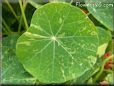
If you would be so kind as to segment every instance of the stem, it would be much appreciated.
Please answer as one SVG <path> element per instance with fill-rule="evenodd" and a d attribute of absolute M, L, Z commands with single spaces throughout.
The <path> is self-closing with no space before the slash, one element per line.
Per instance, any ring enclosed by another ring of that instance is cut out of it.
<path fill-rule="evenodd" d="M 5 1 L 13 14 L 18 21 L 18 16 L 16 14 L 14 10 L 8 1 L 9 0 L 5 0 Z"/>
<path fill-rule="evenodd" d="M 8 31 L 6 30 L 4 26 L 2 26 L 4 33 L 2 34 L 6 33 L 4 34 L 9 35 Z"/>
<path fill-rule="evenodd" d="M 71 5 L 73 2 L 73 0 L 71 0 L 70 3 Z"/>
<path fill-rule="evenodd" d="M 25 11 L 27 3 L 26 0 L 23 0 L 23 7 L 24 11 Z"/>
<path fill-rule="evenodd" d="M 22 0 L 19 0 L 19 4 L 21 9 L 22 16 L 24 21 L 26 30 L 28 29 L 28 25 L 26 17 L 24 12 L 24 8 L 22 4 Z"/>
<path fill-rule="evenodd" d="M 104 66 L 107 61 L 109 61 L 110 58 L 113 58 L 111 56 L 107 58 L 103 61 L 103 63 L 99 72 L 94 79 L 94 81 L 95 83 L 103 72 L 104 70 Z"/>
<path fill-rule="evenodd" d="M 13 33 L 12 32 L 10 29 L 10 28 L 6 23 L 4 19 L 2 19 L 3 24 L 9 33 Z"/>
<path fill-rule="evenodd" d="M 20 34 L 22 22 L 22 15 L 21 15 L 18 28 L 18 34 Z M 23 6 L 24 10 L 25 11 L 27 3 L 26 4 L 25 0 L 24 1 L 24 2 Z"/>
<path fill-rule="evenodd" d="M 38 8 L 43 5 L 40 5 L 32 1 L 28 1 L 28 3 L 32 5 L 33 7 Z"/>
<path fill-rule="evenodd" d="M 19 34 L 21 30 L 22 19 L 22 15 L 19 22 L 18 31 Z"/>
<path fill-rule="evenodd" d="M 106 70 L 106 69 L 103 71 L 110 73 L 114 72 L 111 70 Z"/>
<path fill-rule="evenodd" d="M 63 0 L 49 0 L 49 2 L 63 2 Z"/>

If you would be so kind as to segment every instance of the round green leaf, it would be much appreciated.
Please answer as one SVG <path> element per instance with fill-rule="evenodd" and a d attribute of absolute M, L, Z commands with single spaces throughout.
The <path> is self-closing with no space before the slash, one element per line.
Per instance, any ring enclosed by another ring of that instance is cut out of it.
<path fill-rule="evenodd" d="M 110 30 L 113 31 L 114 30 L 113 27 L 113 2 L 114 4 L 113 0 L 85 0 L 87 5 L 89 5 L 87 7 L 90 13 L 100 22 L 104 25 Z"/>
<path fill-rule="evenodd" d="M 98 59 L 94 56 L 96 56 L 97 49 L 99 44 L 98 40 L 98 36 L 96 28 L 86 15 L 82 13 L 82 11 L 78 8 L 69 4 L 65 3 L 49 3 L 36 10 L 32 18 L 31 24 L 27 32 L 26 32 L 18 39 L 16 47 L 16 52 L 18 57 L 20 61 L 24 66 L 24 68 L 41 82 L 46 83 L 62 83 L 64 82 L 80 76 L 90 69 L 92 68 L 95 63 L 96 60 L 91 60 L 94 59 Z"/>

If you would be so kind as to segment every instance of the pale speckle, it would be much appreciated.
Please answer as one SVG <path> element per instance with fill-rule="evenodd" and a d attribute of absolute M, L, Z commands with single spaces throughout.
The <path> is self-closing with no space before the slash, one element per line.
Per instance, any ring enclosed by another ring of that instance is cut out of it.
<path fill-rule="evenodd" d="M 84 48 L 85 46 L 85 44 L 84 44 L 80 47 Z"/>
<path fill-rule="evenodd" d="M 31 41 L 36 40 L 34 39 L 30 38 L 32 39 L 28 39 Z"/>
<path fill-rule="evenodd" d="M 9 61 L 13 60 L 11 59 L 13 58 L 9 58 Z"/>
<path fill-rule="evenodd" d="M 86 16 L 86 19 L 88 19 L 88 16 Z"/>
<path fill-rule="evenodd" d="M 61 67 L 61 71 L 64 79 L 66 81 L 65 73 L 63 69 Z"/>
<path fill-rule="evenodd" d="M 94 44 L 89 45 L 92 46 L 94 48 L 96 48 L 96 45 Z"/>
<path fill-rule="evenodd" d="M 90 59 L 90 62 L 94 65 L 96 62 L 97 58 L 93 56 L 88 56 L 89 57 L 87 57 L 89 61 Z"/>
<path fill-rule="evenodd" d="M 59 24 L 63 23 L 62 22 L 62 18 L 59 18 Z"/>
<path fill-rule="evenodd" d="M 90 48 L 82 48 L 91 52 L 95 52 L 96 54 L 96 51 Z"/>
<path fill-rule="evenodd" d="M 98 34 L 94 31 L 90 33 L 92 34 L 90 35 L 94 35 Z"/>
<path fill-rule="evenodd" d="M 76 77 L 74 72 L 73 74 L 72 72 L 72 77 L 75 78 Z"/>
<path fill-rule="evenodd" d="M 96 12 L 96 10 L 97 9 L 93 8 L 93 11 Z"/>
<path fill-rule="evenodd" d="M 15 78 L 11 76 L 10 78 L 12 79 Z"/>
<path fill-rule="evenodd" d="M 84 64 L 81 63 L 78 65 L 82 66 Z"/>
<path fill-rule="evenodd" d="M 32 44 L 29 42 L 19 42 L 18 44 L 30 46 Z"/>
<path fill-rule="evenodd" d="M 46 71 L 46 73 L 49 73 L 49 67 Z"/>
<path fill-rule="evenodd" d="M 36 49 L 34 50 L 32 51 L 35 52 L 39 51 L 40 50 Z"/>
<path fill-rule="evenodd" d="M 39 37 L 39 35 L 31 33 L 33 34 L 30 35 L 33 35 L 35 37 Z"/>
<path fill-rule="evenodd" d="M 11 39 L 10 44 L 13 44 L 15 42 L 12 40 Z"/>
<path fill-rule="evenodd" d="M 79 50 L 79 48 L 76 49 Z"/>
<path fill-rule="evenodd" d="M 29 26 L 36 28 L 41 31 L 42 31 L 41 27 L 33 24 L 32 24 Z"/>
<path fill-rule="evenodd" d="M 74 64 L 72 60 L 71 65 L 73 65 Z"/>
<path fill-rule="evenodd" d="M 72 54 L 75 54 L 76 53 L 76 49 L 73 50 L 69 52 Z"/>
<path fill-rule="evenodd" d="M 7 54 L 9 52 L 5 51 L 4 54 Z"/>
<path fill-rule="evenodd" d="M 86 27 L 86 26 L 80 30 L 82 31 L 80 32 L 84 32 L 83 31 L 87 30 Z"/>
<path fill-rule="evenodd" d="M 65 36 L 65 32 L 60 33 L 62 34 L 58 34 L 58 37 L 64 37 Z"/>
<path fill-rule="evenodd" d="M 33 38 L 40 38 L 38 37 L 43 38 L 48 38 L 48 37 L 36 34 L 30 33 L 31 32 L 27 32 L 23 35 Z"/>
<path fill-rule="evenodd" d="M 108 45 L 108 43 L 106 43 L 102 44 L 102 45 L 98 47 L 97 54 L 97 55 L 102 56 L 105 52 L 106 49 Z"/>

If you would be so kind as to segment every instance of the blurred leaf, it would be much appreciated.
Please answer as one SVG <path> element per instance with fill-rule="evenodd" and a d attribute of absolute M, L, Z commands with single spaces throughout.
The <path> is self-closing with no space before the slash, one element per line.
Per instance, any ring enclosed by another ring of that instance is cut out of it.
<path fill-rule="evenodd" d="M 97 27 L 98 32 L 99 34 L 98 33 L 99 41 L 99 45 L 97 55 L 99 55 L 101 57 L 105 52 L 108 45 L 109 41 L 111 41 L 111 33 L 108 31 L 100 27 Z"/>
<path fill-rule="evenodd" d="M 36 80 L 36 79 L 31 76 L 30 74 L 25 71 L 22 65 L 17 59 L 16 55 L 15 54 L 15 47 L 16 41 L 19 36 L 17 35 L 12 35 L 3 39 L 3 45 L 2 49 L 3 47 L 2 60 L 2 84 L 12 84 L 10 85 L 15 84 L 34 84 Z"/>
<path fill-rule="evenodd" d="M 109 84 L 114 85 L 114 71 L 111 72 L 111 73 L 107 75 L 106 80 L 106 82 L 107 80 Z"/>
<path fill-rule="evenodd" d="M 86 4 L 88 4 L 87 9 L 88 7 L 89 12 L 100 22 L 109 29 L 109 30 L 114 31 L 113 26 L 113 0 L 108 1 L 110 0 L 85 0 Z"/>
<path fill-rule="evenodd" d="M 110 41 L 109 41 L 106 51 L 107 52 L 111 51 L 109 52 L 113 53 L 113 48 L 114 44 L 113 43 L 113 39 Z"/>
<path fill-rule="evenodd" d="M 110 31 L 106 30 L 101 27 L 97 27 L 97 29 L 99 33 L 98 36 L 99 34 L 99 45 L 101 45 L 105 43 L 107 43 L 112 40 L 112 36 Z"/>

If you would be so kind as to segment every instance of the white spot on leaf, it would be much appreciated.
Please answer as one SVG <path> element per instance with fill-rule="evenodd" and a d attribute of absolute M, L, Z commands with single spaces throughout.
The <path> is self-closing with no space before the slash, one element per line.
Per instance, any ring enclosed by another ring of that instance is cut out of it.
<path fill-rule="evenodd" d="M 96 12 L 96 10 L 97 9 L 93 8 L 93 11 Z"/>
<path fill-rule="evenodd" d="M 51 39 L 52 41 L 56 41 L 58 39 L 54 36 L 52 36 Z"/>
<path fill-rule="evenodd" d="M 30 46 L 32 44 L 29 42 L 18 42 L 20 43 L 16 43 L 18 44 Z"/>
<path fill-rule="evenodd" d="M 59 24 L 63 23 L 62 22 L 62 18 L 59 18 Z"/>

